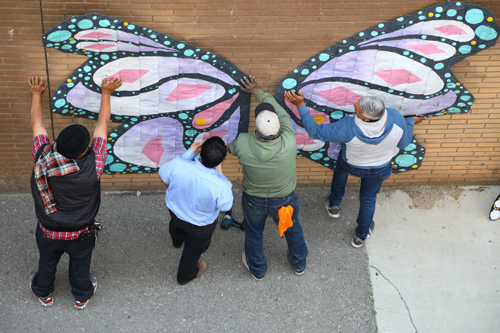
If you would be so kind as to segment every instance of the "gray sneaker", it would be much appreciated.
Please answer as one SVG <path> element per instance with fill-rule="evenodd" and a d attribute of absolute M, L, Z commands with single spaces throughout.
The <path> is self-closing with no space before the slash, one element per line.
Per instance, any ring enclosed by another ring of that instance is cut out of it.
<path fill-rule="evenodd" d="M 354 235 L 351 241 L 351 245 L 355 248 L 359 248 L 363 246 L 368 237 L 370 236 L 374 229 L 375 225 L 375 224 L 372 220 L 372 224 L 370 225 L 369 232 L 365 239 L 363 239 L 359 238 L 356 234 Z"/>
<path fill-rule="evenodd" d="M 329 217 L 334 218 L 338 218 L 340 215 L 340 210 L 339 206 L 335 206 L 330 204 L 329 199 L 328 195 L 325 201 L 325 207 L 328 213 Z"/>
<path fill-rule="evenodd" d="M 259 281 L 263 279 L 263 277 L 259 278 L 258 279 L 255 275 L 254 276 L 251 272 L 247 263 L 246 258 L 245 251 L 243 251 L 242 256 L 242 260 L 244 265 L 249 271 L 252 276 L 255 280 Z"/>

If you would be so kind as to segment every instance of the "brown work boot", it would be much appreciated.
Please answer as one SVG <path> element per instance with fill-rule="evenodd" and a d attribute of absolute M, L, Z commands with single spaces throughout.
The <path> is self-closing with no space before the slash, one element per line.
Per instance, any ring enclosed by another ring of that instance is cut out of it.
<path fill-rule="evenodd" d="M 199 260 L 197 264 L 199 271 L 196 276 L 196 278 L 200 277 L 205 271 L 207 268 L 207 263 L 205 261 Z"/>

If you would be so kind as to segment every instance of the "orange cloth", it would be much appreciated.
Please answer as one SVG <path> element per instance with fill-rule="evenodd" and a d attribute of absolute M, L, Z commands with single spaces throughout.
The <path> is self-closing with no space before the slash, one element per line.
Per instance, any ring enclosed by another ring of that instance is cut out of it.
<path fill-rule="evenodd" d="M 278 229 L 279 227 L 279 233 L 280 237 L 282 237 L 284 232 L 288 229 L 288 228 L 293 226 L 293 223 L 291 218 L 293 214 L 293 209 L 289 204 L 288 206 L 284 206 L 280 208 L 278 212 L 279 218 Z"/>

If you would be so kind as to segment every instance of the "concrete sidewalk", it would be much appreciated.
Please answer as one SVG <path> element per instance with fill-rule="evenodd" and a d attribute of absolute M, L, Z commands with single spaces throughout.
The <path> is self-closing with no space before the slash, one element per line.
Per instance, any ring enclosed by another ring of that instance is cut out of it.
<path fill-rule="evenodd" d="M 492 204 L 500 192 L 500 186 L 483 187 L 471 186 L 466 187 L 421 187 L 396 190 L 385 187 L 379 195 L 375 219 L 378 223 L 374 234 L 367 243 L 367 248 L 379 332 L 500 332 L 500 237 L 499 221 L 489 221 L 489 214 Z"/>
<path fill-rule="evenodd" d="M 297 277 L 286 260 L 286 241 L 278 237 L 277 227 L 268 219 L 264 246 L 269 268 L 263 281 L 255 281 L 241 262 L 244 236 L 242 231 L 231 226 L 229 230 L 216 229 L 210 248 L 203 257 L 208 263 L 207 273 L 185 286 L 179 286 L 175 279 L 181 250 L 172 248 L 163 193 L 104 193 L 99 219 L 104 226 L 93 258 L 92 270 L 98 280 L 98 288 L 87 309 L 80 311 L 74 309 L 67 274 L 67 256 L 60 261 L 55 285 L 54 306 L 44 309 L 29 289 L 29 276 L 37 267 L 38 254 L 34 237 L 35 219 L 31 195 L 0 195 L 1 287 L 3 296 L 0 300 L 0 332 L 66 332 L 70 330 L 118 332 L 122 331 L 185 332 L 374 332 L 471 332 L 496 331 L 498 325 L 500 269 L 496 269 L 500 251 L 496 223 L 488 220 L 489 207 L 500 191 L 500 187 L 455 189 L 443 187 L 384 189 L 380 192 L 375 219 L 377 228 L 365 247 L 356 250 L 350 246 L 358 208 L 357 187 L 347 189 L 339 220 L 329 219 L 323 205 L 329 188 L 299 188 L 300 216 L 309 250 L 307 272 Z M 241 188 L 235 187 L 234 217 L 241 219 Z M 436 194 L 430 207 L 418 197 L 420 189 Z"/>

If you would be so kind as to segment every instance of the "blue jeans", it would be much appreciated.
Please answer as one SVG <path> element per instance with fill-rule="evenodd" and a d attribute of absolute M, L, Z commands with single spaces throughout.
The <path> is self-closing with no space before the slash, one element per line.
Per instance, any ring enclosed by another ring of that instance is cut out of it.
<path fill-rule="evenodd" d="M 350 174 L 361 178 L 361 185 L 359 194 L 360 206 L 357 219 L 358 226 L 355 231 L 357 238 L 365 239 L 369 232 L 369 228 L 372 222 L 375 211 L 376 199 L 377 194 L 381 186 L 383 181 L 389 177 L 391 173 L 390 163 L 380 167 L 372 168 L 362 168 L 353 166 L 346 163 L 342 157 L 341 151 L 336 163 L 334 171 L 329 199 L 331 205 L 339 206 L 344 196 L 346 183 L 349 175 Z"/>
<path fill-rule="evenodd" d="M 245 251 L 247 263 L 252 274 L 257 278 L 263 278 L 267 269 L 267 262 L 263 252 L 263 232 L 267 216 L 271 216 L 277 225 L 279 221 L 278 210 L 283 206 L 290 205 L 293 209 L 292 221 L 294 225 L 286 230 L 284 234 L 288 245 L 288 260 L 294 270 L 300 272 L 304 270 L 306 266 L 306 259 L 308 252 L 303 233 L 299 220 L 299 204 L 296 192 L 295 191 L 288 196 L 281 198 L 262 198 L 256 197 L 243 193 L 242 200 L 242 208 L 244 216 L 245 246 Z M 276 237 L 279 237 L 277 232 Z"/>

